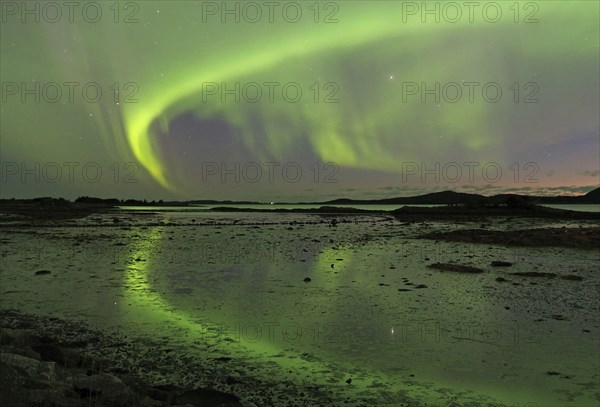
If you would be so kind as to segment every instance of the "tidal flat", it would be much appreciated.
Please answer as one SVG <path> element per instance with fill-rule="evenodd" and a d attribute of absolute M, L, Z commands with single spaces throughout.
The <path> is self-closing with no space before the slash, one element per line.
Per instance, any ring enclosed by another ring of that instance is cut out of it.
<path fill-rule="evenodd" d="M 27 224 L 8 217 L 0 226 L 1 258 L 2 328 L 23 327 L 14 321 L 35 319 L 36 323 L 27 325 L 34 335 L 43 325 L 62 326 L 62 333 L 76 322 L 88 339 L 81 351 L 89 358 L 102 361 L 105 373 L 137 378 L 150 388 L 213 389 L 258 406 L 537 406 L 542 407 L 597 406 L 600 401 L 599 251 L 595 247 L 600 226 L 597 219 L 545 219 L 504 217 L 415 221 L 380 213 L 343 214 L 289 213 L 228 213 L 139 212 L 123 210 L 90 214 L 85 217 Z M 551 234 L 560 234 L 538 246 L 529 242 Z M 460 267 L 477 268 L 478 272 L 462 272 Z M 175 401 L 152 399 L 160 406 Z"/>

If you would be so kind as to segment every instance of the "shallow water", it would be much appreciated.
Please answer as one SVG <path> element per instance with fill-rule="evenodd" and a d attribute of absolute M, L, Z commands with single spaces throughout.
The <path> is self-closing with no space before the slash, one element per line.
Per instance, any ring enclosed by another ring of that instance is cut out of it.
<path fill-rule="evenodd" d="M 213 208 L 225 207 L 246 209 L 269 210 L 283 209 L 287 210 L 296 209 L 301 209 L 305 210 L 318 209 L 324 206 L 333 206 L 345 208 L 351 208 L 363 210 L 378 211 L 392 211 L 402 207 L 430 207 L 447 206 L 436 204 L 416 204 L 406 205 L 402 204 L 356 205 L 334 204 L 266 204 L 229 204 L 207 205 L 202 205 L 180 206 L 176 207 L 170 206 L 119 206 L 123 210 L 146 211 L 179 212 L 198 212 L 207 211 Z"/>
<path fill-rule="evenodd" d="M 1 228 L 2 250 L 2 307 L 37 313 L 88 320 L 100 327 L 118 328 L 133 335 L 159 338 L 182 353 L 205 353 L 234 358 L 236 367 L 257 378 L 290 380 L 302 387 L 319 386 L 339 399 L 350 398 L 358 404 L 399 405 L 399 400 L 414 399 L 428 405 L 448 405 L 449 401 L 518 406 L 598 406 L 599 348 L 598 251 L 555 248 L 507 248 L 498 246 L 435 242 L 413 238 L 424 232 L 476 227 L 480 224 L 438 222 L 404 225 L 381 216 L 352 217 L 355 222 L 329 227 L 319 215 L 242 214 L 218 214 L 191 222 L 190 214 L 164 213 L 139 218 L 124 212 L 123 222 L 155 222 L 166 226 L 92 226 L 110 224 L 114 216 L 99 215 L 75 222 L 87 227 L 57 227 L 22 229 Z M 433 262 L 458 262 L 487 270 L 479 275 L 444 273 L 426 267 Z M 506 275 L 518 271 L 539 271 L 581 275 L 585 281 L 529 278 Z M 499 229 L 541 227 L 534 221 L 521 219 L 516 222 L 496 221 L 488 227 Z M 489 268 L 492 259 L 516 262 L 512 268 Z M 242 225 L 266 220 L 284 223 L 279 225 Z M 50 269 L 51 275 L 35 276 L 35 270 Z M 499 275 L 512 282 L 497 283 Z"/>

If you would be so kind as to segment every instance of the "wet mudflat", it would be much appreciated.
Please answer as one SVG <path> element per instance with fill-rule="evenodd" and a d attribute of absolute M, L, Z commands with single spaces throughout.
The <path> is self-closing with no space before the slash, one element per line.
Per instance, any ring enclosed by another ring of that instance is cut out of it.
<path fill-rule="evenodd" d="M 247 214 L 199 215 L 110 213 L 28 228 L 5 225 L 0 229 L 2 248 L 2 306 L 43 317 L 85 322 L 91 329 L 125 334 L 132 345 L 128 360 L 141 360 L 154 352 L 167 352 L 174 368 L 145 367 L 143 377 L 149 384 L 216 389 L 259 405 L 421 405 L 591 406 L 598 404 L 599 350 L 599 252 L 585 245 L 562 244 L 565 240 L 542 246 L 506 244 L 506 239 L 491 241 L 477 238 L 478 229 L 492 236 L 534 229 L 568 229 L 585 237 L 595 222 L 491 218 L 483 224 L 465 221 L 407 222 L 384 215 L 322 216 L 311 214 Z M 117 375 L 124 368 L 115 346 L 115 352 L 100 352 Z M 444 239 L 462 234 L 472 239 Z M 461 271 L 461 267 L 479 270 L 475 273 Z M 420 238 L 435 233 L 432 239 Z"/>

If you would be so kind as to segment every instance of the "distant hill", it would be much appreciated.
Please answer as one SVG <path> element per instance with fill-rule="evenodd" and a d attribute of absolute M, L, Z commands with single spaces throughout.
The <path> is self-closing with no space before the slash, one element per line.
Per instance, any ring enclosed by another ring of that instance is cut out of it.
<path fill-rule="evenodd" d="M 321 202 L 305 202 L 306 204 L 330 206 L 335 205 L 419 205 L 453 205 L 464 204 L 472 206 L 484 206 L 510 204 L 515 204 L 519 206 L 533 204 L 600 204 L 600 188 L 596 188 L 584 195 L 578 196 L 533 196 L 513 194 L 500 194 L 488 197 L 483 195 L 450 191 L 444 191 L 409 197 L 399 197 L 370 200 L 360 200 L 343 198 Z M 194 200 L 190 201 L 152 201 L 128 199 L 104 199 L 84 196 L 75 200 L 75 204 L 111 207 L 121 205 L 157 206 L 222 205 L 259 205 L 261 202 L 245 201 Z M 41 197 L 33 199 L 0 199 L 0 206 L 31 204 L 46 206 L 65 206 L 70 202 L 62 198 Z"/>
<path fill-rule="evenodd" d="M 530 202 L 538 204 L 600 204 L 600 188 L 597 188 L 584 195 L 580 196 L 522 196 L 527 198 Z M 506 195 L 498 195 L 492 198 L 498 197 L 499 198 L 508 196 Z"/>
<path fill-rule="evenodd" d="M 582 197 L 582 201 L 588 201 L 591 203 L 600 203 L 600 188 L 595 188 L 597 189 L 592 190 Z"/>
<path fill-rule="evenodd" d="M 387 204 L 395 205 L 426 204 L 452 204 L 485 202 L 488 198 L 482 195 L 465 193 L 459 193 L 451 191 L 444 191 L 412 197 L 401 197 L 372 200 L 363 200 L 339 199 L 323 202 L 321 203 L 326 205 L 334 204 L 338 205 L 343 204 L 357 204 L 361 205 L 378 204 L 382 205 Z"/>
<path fill-rule="evenodd" d="M 444 205 L 459 204 L 471 204 L 482 205 L 505 204 L 509 199 L 534 204 L 580 204 L 585 203 L 600 204 L 600 187 L 582 196 L 533 196 L 513 194 L 500 194 L 489 197 L 477 194 L 461 193 L 450 191 L 446 191 L 433 193 L 411 197 L 401 197 L 371 200 L 337 199 L 318 203 L 328 205 L 382 205 L 388 204 L 397 205 L 409 205 L 422 204 L 431 205 L 440 204 Z"/>

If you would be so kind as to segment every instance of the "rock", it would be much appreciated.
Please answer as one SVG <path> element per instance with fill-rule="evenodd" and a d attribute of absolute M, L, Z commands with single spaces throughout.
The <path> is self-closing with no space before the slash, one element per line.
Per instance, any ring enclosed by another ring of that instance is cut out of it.
<path fill-rule="evenodd" d="M 55 362 L 64 367 L 80 367 L 82 364 L 82 357 L 76 352 L 66 348 L 62 348 L 56 345 L 50 344 L 42 344 L 31 347 L 32 349 L 39 353 L 42 360 Z"/>
<path fill-rule="evenodd" d="M 13 407 L 48 406 L 56 406 L 65 407 L 79 405 L 74 402 L 69 404 L 65 399 L 64 394 L 66 389 L 61 382 L 46 382 L 38 380 L 34 377 L 30 376 L 30 372 L 10 365 L 3 362 L 7 359 L 5 357 L 0 364 L 0 399 L 4 405 L 9 405 Z M 15 360 L 9 360 L 10 363 L 16 363 Z M 24 361 L 20 361 L 15 364 L 20 364 Z"/>
<path fill-rule="evenodd" d="M 150 387 L 146 390 L 148 396 L 152 398 L 163 402 L 167 402 L 170 404 L 171 399 L 174 392 L 176 388 L 171 386 L 164 386 L 158 385 L 156 386 Z"/>
<path fill-rule="evenodd" d="M 163 403 L 159 401 L 153 399 L 147 396 L 146 396 L 141 399 L 139 406 L 142 407 L 159 407 L 163 406 Z"/>
<path fill-rule="evenodd" d="M 32 359 L 39 360 L 40 358 L 39 354 L 31 349 L 30 347 L 24 346 L 23 347 L 11 345 L 2 345 L 0 348 L 0 352 L 15 354 L 30 358 Z"/>
<path fill-rule="evenodd" d="M 0 362 L 0 383 L 2 384 L 2 388 L 5 389 L 12 387 L 24 387 L 25 384 L 28 378 L 23 371 L 19 372 L 16 368 L 5 363 Z"/>
<path fill-rule="evenodd" d="M 352 378 L 350 378 L 345 381 L 345 382 L 349 384 L 353 383 L 352 382 Z"/>
<path fill-rule="evenodd" d="M 26 330 L 20 329 L 2 328 L 0 331 L 0 344 L 4 345 L 20 343 L 18 344 L 29 344 L 34 342 L 34 340 L 30 334 Z"/>
<path fill-rule="evenodd" d="M 223 362 L 228 362 L 232 360 L 234 360 L 230 357 L 217 357 L 213 359 L 214 361 Z"/>
<path fill-rule="evenodd" d="M 512 266 L 512 264 L 511 262 L 503 261 L 492 261 L 491 264 L 492 267 L 508 267 Z"/>
<path fill-rule="evenodd" d="M 484 270 L 475 267 L 463 265 L 456 264 L 442 263 L 435 263 L 428 266 L 428 267 L 436 269 L 443 271 L 448 271 L 473 274 L 476 273 L 484 273 Z"/>
<path fill-rule="evenodd" d="M 180 404 L 189 404 L 195 407 L 205 406 L 234 407 L 241 407 L 239 400 L 236 396 L 212 389 L 196 389 L 183 392 L 175 397 L 175 403 Z"/>
<path fill-rule="evenodd" d="M 311 280 L 311 278 L 307 277 L 302 281 L 306 282 L 310 282 Z"/>
<path fill-rule="evenodd" d="M 47 344 L 37 345 L 32 347 L 32 349 L 39 353 L 41 359 L 45 361 L 51 361 L 62 364 L 64 360 L 64 356 L 62 350 L 58 347 L 53 345 Z"/>
<path fill-rule="evenodd" d="M 464 229 L 447 232 L 436 232 L 423 235 L 420 238 L 439 240 L 474 243 L 497 244 L 512 246 L 549 246 L 570 247 L 586 249 L 596 249 L 600 244 L 600 228 L 596 227 L 590 228 L 540 228 L 525 230 L 499 231 L 493 231 L 482 229 Z"/>
<path fill-rule="evenodd" d="M 18 372 L 15 368 L 4 363 L 0 363 L 0 399 L 8 401 L 15 401 L 22 400 L 24 389 L 27 379 L 22 372 Z M 19 405 L 26 405 L 24 403 Z"/>
<path fill-rule="evenodd" d="M 54 362 L 43 362 L 27 357 L 20 355 L 8 353 L 0 353 L 0 364 L 9 366 L 21 372 L 25 378 L 32 382 L 37 383 L 53 382 L 58 381 L 58 377 L 56 371 Z"/>
<path fill-rule="evenodd" d="M 516 272 L 510 274 L 523 277 L 540 277 L 553 278 L 557 275 L 555 273 L 535 272 Z"/>
<path fill-rule="evenodd" d="M 106 373 L 102 373 L 90 376 L 80 376 L 76 378 L 73 383 L 73 389 L 82 397 L 100 397 L 103 401 L 115 406 L 127 406 L 134 405 L 137 401 L 137 397 L 129 387 L 123 383 L 123 381 L 117 377 Z"/>
<path fill-rule="evenodd" d="M 35 275 L 47 275 L 51 274 L 51 271 L 47 270 L 40 270 L 35 272 Z"/>
<path fill-rule="evenodd" d="M 243 382 L 237 378 L 236 378 L 232 376 L 227 376 L 226 380 L 226 384 L 230 384 L 228 385 L 235 384 L 240 384 Z"/>
<path fill-rule="evenodd" d="M 563 275 L 559 277 L 564 280 L 578 281 L 582 281 L 583 279 L 583 277 L 575 275 Z"/>

